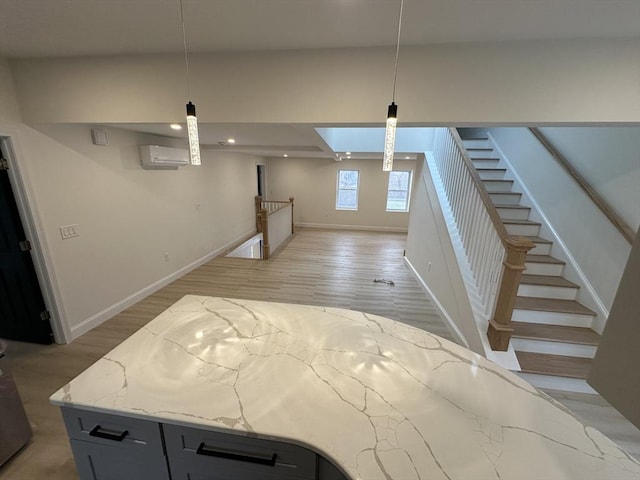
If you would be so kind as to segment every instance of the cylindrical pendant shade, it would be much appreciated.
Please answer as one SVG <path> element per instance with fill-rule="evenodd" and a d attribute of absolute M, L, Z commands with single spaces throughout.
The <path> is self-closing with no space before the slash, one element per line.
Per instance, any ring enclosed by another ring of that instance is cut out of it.
<path fill-rule="evenodd" d="M 187 119 L 187 125 L 190 156 L 190 163 L 193 165 L 201 165 L 199 142 L 197 121 L 195 105 L 190 102 L 186 105 Z"/>
<path fill-rule="evenodd" d="M 386 124 L 385 139 L 383 161 L 383 171 L 392 171 L 393 163 L 393 158 L 395 146 L 396 129 L 397 121 L 397 106 L 393 101 L 388 108 L 388 114 Z"/>

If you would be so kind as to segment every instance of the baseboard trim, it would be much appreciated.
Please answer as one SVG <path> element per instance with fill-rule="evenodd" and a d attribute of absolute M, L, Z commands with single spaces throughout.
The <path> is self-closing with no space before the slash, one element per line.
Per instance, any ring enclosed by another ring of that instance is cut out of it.
<path fill-rule="evenodd" d="M 334 224 L 305 223 L 304 223 L 296 223 L 295 227 L 307 228 L 324 229 L 347 230 L 372 231 L 401 233 L 408 233 L 408 227 L 393 227 L 371 226 L 348 225 Z"/>
<path fill-rule="evenodd" d="M 458 327 L 428 286 L 424 281 L 411 262 L 405 255 L 403 260 L 427 295 L 429 299 L 434 305 L 440 316 L 444 321 L 449 331 L 459 344 L 469 349 L 470 347 L 468 342 Z"/>
<path fill-rule="evenodd" d="M 239 243 L 242 239 L 246 239 L 248 235 L 254 235 L 255 231 L 251 233 L 246 233 L 242 235 L 204 256 L 140 290 L 71 327 L 71 341 L 77 338 L 133 305 L 146 297 L 214 258 L 227 250 L 235 244 Z"/>

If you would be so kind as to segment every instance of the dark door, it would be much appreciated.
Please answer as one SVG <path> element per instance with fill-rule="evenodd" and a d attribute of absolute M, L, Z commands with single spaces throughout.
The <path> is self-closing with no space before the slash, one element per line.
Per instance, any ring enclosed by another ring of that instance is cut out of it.
<path fill-rule="evenodd" d="M 265 166 L 263 165 L 257 165 L 257 181 L 258 195 L 264 199 L 265 199 L 264 184 L 264 180 Z"/>
<path fill-rule="evenodd" d="M 8 175 L 4 144 L 2 144 L 0 166 L 0 338 L 47 344 L 52 343 L 52 331 L 46 310 L 26 238 Z"/>

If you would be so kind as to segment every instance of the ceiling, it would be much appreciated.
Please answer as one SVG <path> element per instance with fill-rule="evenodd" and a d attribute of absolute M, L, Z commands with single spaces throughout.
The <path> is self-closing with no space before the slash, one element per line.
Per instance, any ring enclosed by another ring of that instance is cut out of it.
<path fill-rule="evenodd" d="M 386 46 L 395 45 L 400 0 L 183 0 L 189 52 L 244 51 Z M 10 58 L 176 53 L 182 52 L 183 47 L 179 0 L 0 0 L 0 56 Z M 640 0 L 404 0 L 401 45 L 424 45 L 436 43 L 584 38 L 610 38 L 640 36 Z M 335 154 L 311 126 L 283 125 L 210 125 L 200 125 L 200 140 L 210 149 L 233 149 L 266 156 L 330 157 Z M 184 139 L 185 133 L 170 131 L 167 125 L 151 124 L 127 124 L 118 127 Z M 231 137 L 236 138 L 236 145 L 220 145 Z"/>
<path fill-rule="evenodd" d="M 195 52 L 387 46 L 395 44 L 400 0 L 183 0 L 189 50 Z M 0 0 L 0 55 L 9 58 L 22 57 L 132 54 L 179 52 L 183 49 L 179 0 Z M 640 0 L 404 0 L 402 44 L 419 45 L 434 43 L 636 36 L 640 34 Z"/>

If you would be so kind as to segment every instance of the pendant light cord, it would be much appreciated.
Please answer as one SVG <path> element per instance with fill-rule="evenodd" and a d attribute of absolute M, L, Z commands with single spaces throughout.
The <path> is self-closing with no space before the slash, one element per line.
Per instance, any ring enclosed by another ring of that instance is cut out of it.
<path fill-rule="evenodd" d="M 397 72 L 399 52 L 401 33 L 402 22 L 403 6 L 403 0 L 400 0 L 400 8 L 398 22 L 398 28 L 396 49 L 395 60 L 394 72 L 393 87 L 392 98 L 392 102 L 395 102 L 396 81 L 397 77 Z"/>
<path fill-rule="evenodd" d="M 190 84 L 189 67 L 187 49 L 187 45 L 185 25 L 184 18 L 183 4 L 183 0 L 180 0 L 180 6 L 181 20 L 183 39 L 184 53 L 186 72 L 187 99 L 191 99 L 190 90 Z"/>

